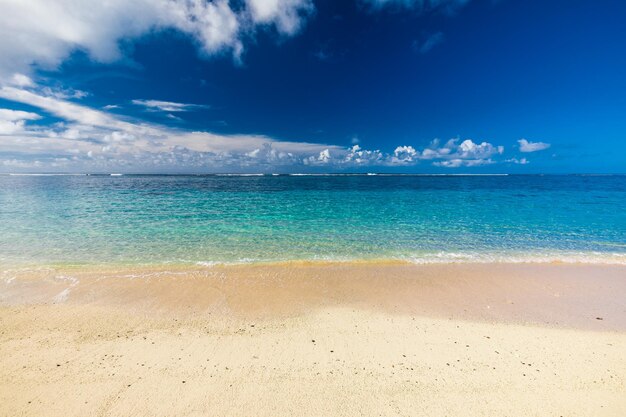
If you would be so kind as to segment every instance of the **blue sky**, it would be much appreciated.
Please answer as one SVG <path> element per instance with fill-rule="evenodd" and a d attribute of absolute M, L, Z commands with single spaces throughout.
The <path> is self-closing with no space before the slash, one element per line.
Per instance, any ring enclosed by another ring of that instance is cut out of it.
<path fill-rule="evenodd" d="M 421 0 L 216 0 L 112 0 L 108 2 L 57 0 L 0 0 L 0 172 L 143 172 L 148 173 L 279 172 L 557 173 L 626 172 L 626 3 L 622 1 Z"/>

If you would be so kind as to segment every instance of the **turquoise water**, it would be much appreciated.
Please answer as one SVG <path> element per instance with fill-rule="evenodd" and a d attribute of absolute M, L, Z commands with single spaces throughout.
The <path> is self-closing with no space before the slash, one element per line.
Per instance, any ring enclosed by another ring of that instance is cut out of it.
<path fill-rule="evenodd" d="M 626 263 L 626 176 L 95 176 L 17 176 L 1 175 L 0 180 L 0 261 L 1 265 L 140 263 L 202 263 L 308 260 L 402 259 L 417 262 L 482 261 L 546 261 Z"/>

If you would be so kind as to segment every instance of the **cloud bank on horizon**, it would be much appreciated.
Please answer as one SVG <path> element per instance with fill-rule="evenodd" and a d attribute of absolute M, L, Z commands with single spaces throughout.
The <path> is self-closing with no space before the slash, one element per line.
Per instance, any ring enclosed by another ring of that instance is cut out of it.
<path fill-rule="evenodd" d="M 58 0 L 0 0 L 0 99 L 39 110 L 0 109 L 0 171 L 179 172 L 224 172 L 328 170 L 356 170 L 371 167 L 403 167 L 425 164 L 442 168 L 467 168 L 496 164 L 528 164 L 527 158 L 504 158 L 504 146 L 480 140 L 454 138 L 444 142 L 436 139 L 421 149 L 408 143 L 392 146 L 390 151 L 363 148 L 357 143 L 349 147 L 304 140 L 283 141 L 265 135 L 235 134 L 227 135 L 169 126 L 111 112 L 121 106 L 111 105 L 99 110 L 80 101 L 90 93 L 46 85 L 37 77 L 40 70 L 56 71 L 75 51 L 85 52 L 93 62 L 105 64 L 126 60 L 124 44 L 150 33 L 173 29 L 192 39 L 200 57 L 207 58 L 217 55 L 230 55 L 235 66 L 243 63 L 245 49 L 254 47 L 255 34 L 262 30 L 279 38 L 297 36 L 315 14 L 316 8 L 312 0 L 246 0 L 236 5 L 226 0 L 111 0 L 107 2 Z M 432 10 L 457 11 L 469 0 L 430 1 L 426 0 L 362 0 L 370 12 L 397 7 L 418 11 Z M 201 110 L 207 106 L 168 101 L 150 97 L 132 99 L 131 103 L 150 112 L 176 113 Z M 519 139 L 519 151 L 525 153 L 546 150 L 550 144 Z M 444 38 L 438 33 L 418 48 L 425 54 Z"/>

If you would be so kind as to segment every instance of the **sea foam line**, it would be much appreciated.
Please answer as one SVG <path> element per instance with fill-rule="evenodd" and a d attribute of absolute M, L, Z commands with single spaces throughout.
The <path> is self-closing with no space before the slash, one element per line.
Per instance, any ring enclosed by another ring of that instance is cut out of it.
<path fill-rule="evenodd" d="M 307 263 L 357 263 L 400 262 L 418 265 L 437 264 L 539 264 L 557 263 L 568 264 L 613 265 L 626 265 L 626 253 L 604 253 L 596 252 L 586 253 L 582 252 L 570 253 L 546 253 L 540 254 L 536 253 L 522 254 L 499 254 L 460 252 L 440 252 L 430 254 L 406 255 L 362 258 L 345 256 L 317 256 L 308 258 L 264 259 L 250 259 L 246 258 L 233 261 L 197 261 L 194 265 L 206 267 L 253 264 L 260 264 Z"/>

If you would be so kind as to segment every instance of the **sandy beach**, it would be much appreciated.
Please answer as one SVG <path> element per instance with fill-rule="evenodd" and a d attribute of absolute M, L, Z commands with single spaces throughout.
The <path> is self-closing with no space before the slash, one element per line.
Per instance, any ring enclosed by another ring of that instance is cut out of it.
<path fill-rule="evenodd" d="M 626 416 L 626 266 L 468 264 L 422 265 L 366 263 L 347 264 L 291 263 L 276 265 L 147 268 L 127 267 L 110 268 L 78 267 L 21 269 L 5 272 L 0 281 L 0 416 L 201 416 L 351 415 L 461 416 Z"/>

